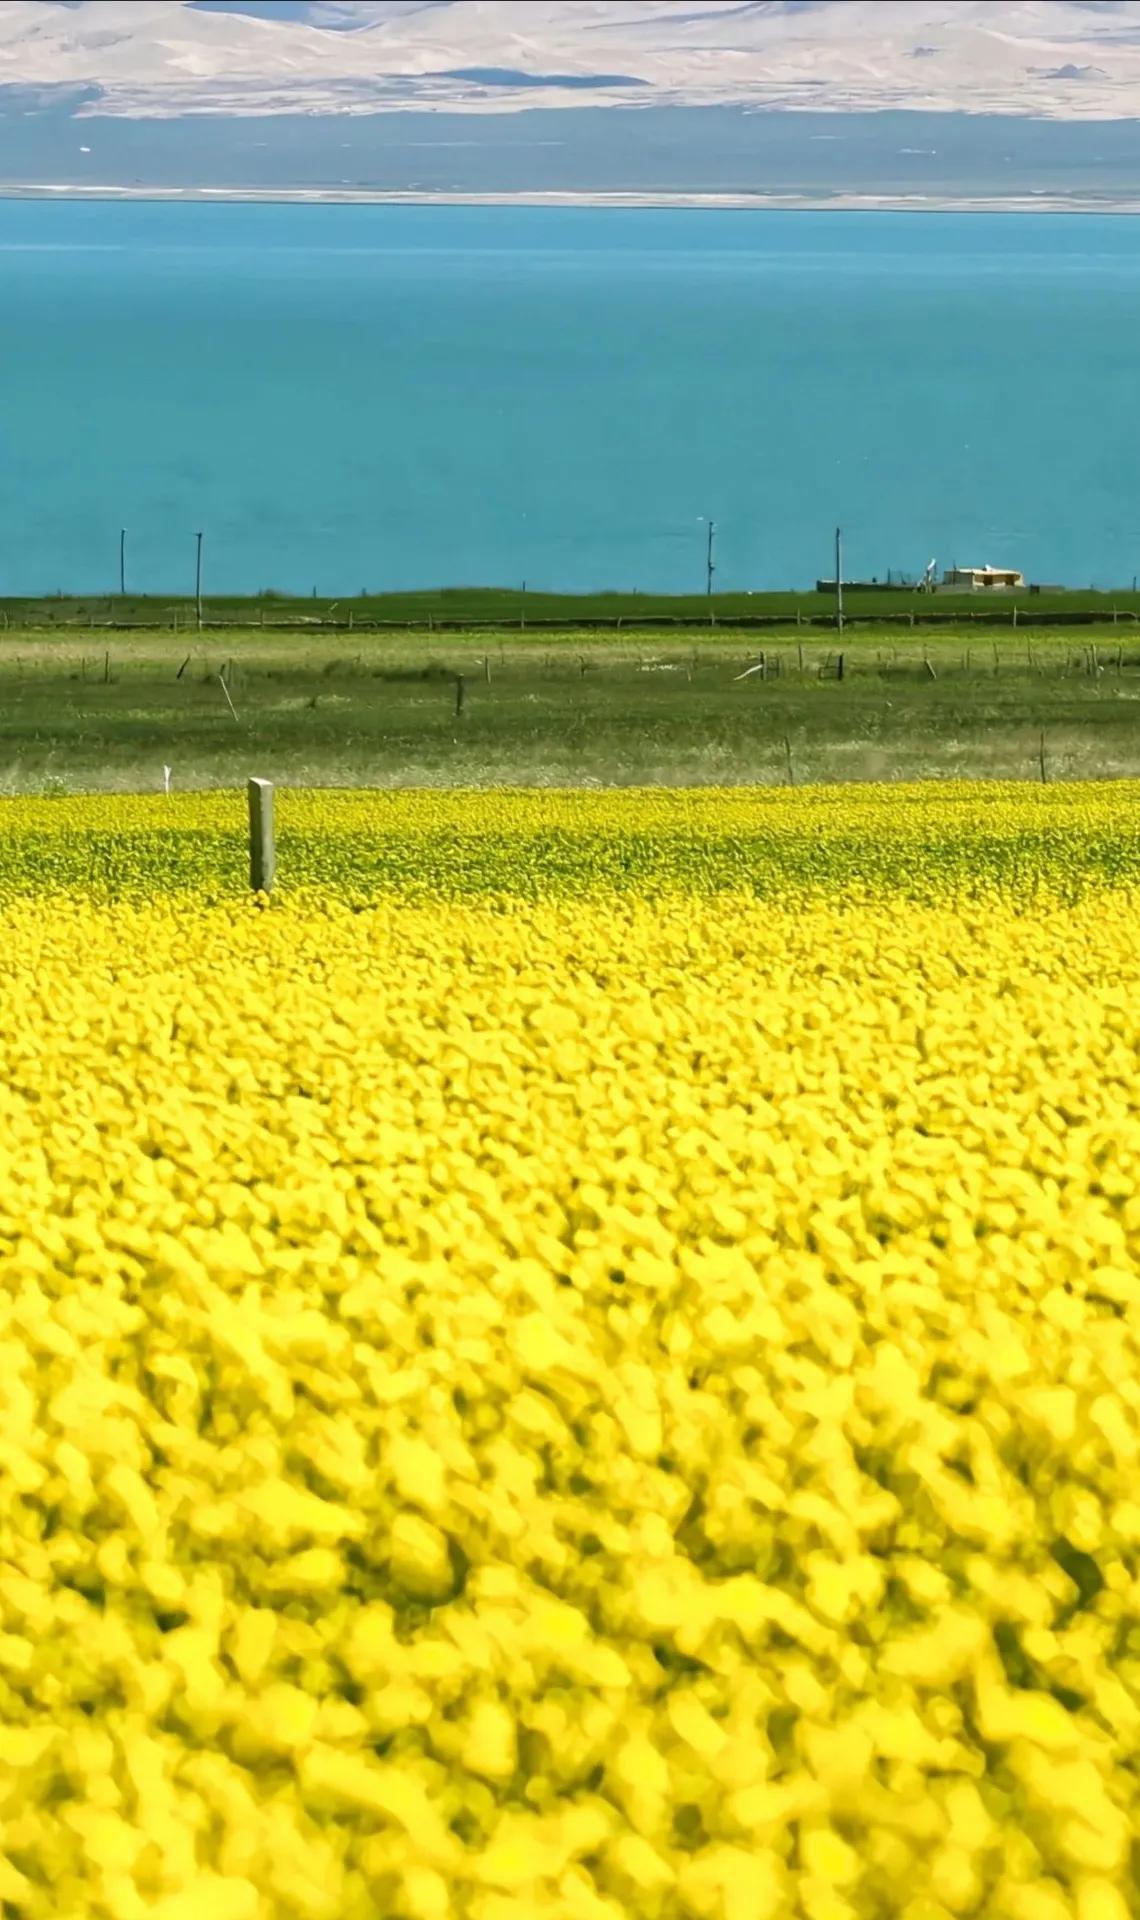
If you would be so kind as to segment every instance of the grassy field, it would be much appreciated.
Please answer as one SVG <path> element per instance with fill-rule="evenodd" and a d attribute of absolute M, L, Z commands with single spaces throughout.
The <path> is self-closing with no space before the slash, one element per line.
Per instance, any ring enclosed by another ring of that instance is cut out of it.
<path fill-rule="evenodd" d="M 766 672 L 739 678 L 760 657 L 757 643 L 695 631 L 666 641 L 468 634 L 363 636 L 349 651 L 344 636 L 220 633 L 179 642 L 171 635 L 87 633 L 72 637 L 10 633 L 0 644 L 0 792 L 156 789 L 168 764 L 174 787 L 230 786 L 254 770 L 291 785 L 718 784 L 970 777 L 1040 779 L 1043 734 L 1047 780 L 1140 775 L 1140 645 L 1052 631 L 969 641 L 961 634 L 900 639 L 868 629 L 846 648 L 841 680 L 835 650 L 818 636 L 766 645 Z"/>
<path fill-rule="evenodd" d="M 208 627 L 328 624 L 338 628 L 400 627 L 581 626 L 650 622 L 733 625 L 764 622 L 832 624 L 836 611 L 834 594 L 814 590 L 668 595 L 632 591 L 572 594 L 505 588 L 457 588 L 412 592 L 372 593 L 344 596 L 237 595 L 204 597 L 203 616 Z M 1137 591 L 1051 588 L 992 594 L 962 591 L 844 587 L 845 615 L 854 623 L 873 621 L 1013 625 L 1044 617 L 1052 621 L 1127 623 L 1140 619 L 1140 595 Z M 197 626 L 194 598 L 175 595 L 57 595 L 32 599 L 0 598 L 0 625 L 12 629 L 96 625 L 188 630 Z"/>

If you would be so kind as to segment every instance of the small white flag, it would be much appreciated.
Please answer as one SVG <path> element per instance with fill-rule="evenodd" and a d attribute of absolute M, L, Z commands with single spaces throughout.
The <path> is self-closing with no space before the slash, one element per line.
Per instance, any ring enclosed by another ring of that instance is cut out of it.
<path fill-rule="evenodd" d="M 170 790 L 170 783 L 172 768 L 165 764 L 163 768 L 164 784 L 164 792 L 169 794 Z"/>

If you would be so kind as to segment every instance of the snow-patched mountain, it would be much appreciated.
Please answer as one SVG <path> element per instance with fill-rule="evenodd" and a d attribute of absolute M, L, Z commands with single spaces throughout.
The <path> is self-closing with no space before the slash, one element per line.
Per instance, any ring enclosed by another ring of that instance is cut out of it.
<path fill-rule="evenodd" d="M 425 107 L 467 111 L 574 105 L 726 105 L 836 112 L 900 109 L 1100 120 L 1140 116 L 1140 0 L 465 0 L 0 0 L 0 86 L 76 90 L 78 112 L 148 117 L 210 112 L 239 114 L 373 112 Z"/>

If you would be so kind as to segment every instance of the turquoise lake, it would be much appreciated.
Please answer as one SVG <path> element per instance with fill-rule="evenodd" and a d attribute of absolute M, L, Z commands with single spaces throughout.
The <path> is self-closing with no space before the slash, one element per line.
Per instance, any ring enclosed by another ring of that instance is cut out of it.
<path fill-rule="evenodd" d="M 833 527 L 843 524 L 848 576 L 980 563 L 1020 567 L 1033 581 L 1125 586 L 1140 568 L 1140 220 L 1115 216 L 742 212 L 482 207 L 81 203 L 0 201 L 0 593 L 113 590 L 125 525 L 128 590 L 181 593 L 193 588 L 195 531 L 205 532 L 205 589 L 342 593 L 454 583 L 572 589 L 703 590 L 706 515 L 717 523 L 717 585 L 728 590 L 809 584 L 832 569 Z"/>

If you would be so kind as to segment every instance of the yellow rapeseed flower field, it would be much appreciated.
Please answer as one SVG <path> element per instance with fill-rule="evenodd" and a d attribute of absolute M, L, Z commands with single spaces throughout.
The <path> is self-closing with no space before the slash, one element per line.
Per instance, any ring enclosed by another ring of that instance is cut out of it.
<path fill-rule="evenodd" d="M 282 795 L 280 897 L 242 898 L 241 798 L 16 802 L 0 814 L 0 1912 L 21 1920 L 737 1920 L 1123 1920 L 1135 1912 L 1140 1773 L 1140 866 L 1130 788 L 766 795 Z"/>

